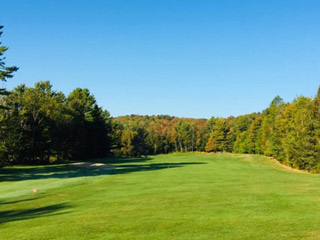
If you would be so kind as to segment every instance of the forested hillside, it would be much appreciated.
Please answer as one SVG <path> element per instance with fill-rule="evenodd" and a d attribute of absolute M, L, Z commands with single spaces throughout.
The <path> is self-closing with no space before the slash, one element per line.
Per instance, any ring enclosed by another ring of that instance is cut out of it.
<path fill-rule="evenodd" d="M 142 145 L 145 146 L 145 152 L 150 154 L 163 153 L 174 151 L 194 151 L 217 152 L 225 151 L 227 152 L 261 154 L 274 157 L 284 164 L 297 168 L 319 173 L 320 153 L 320 93 L 318 92 L 317 96 L 313 99 L 301 96 L 297 98 L 291 103 L 286 103 L 278 96 L 274 98 L 269 107 L 260 113 L 253 113 L 236 117 L 203 119 L 189 119 L 164 116 L 133 116 L 119 117 L 113 120 L 115 128 L 114 135 L 118 140 L 118 150 L 125 155 L 136 155 L 142 143 L 137 139 L 144 139 Z"/>
<path fill-rule="evenodd" d="M 152 116 L 144 116 L 134 115 L 112 118 L 108 112 L 99 107 L 93 95 L 86 89 L 77 88 L 67 96 L 60 92 L 54 91 L 49 82 L 38 82 L 33 88 L 21 85 L 1 97 L 0 104 L 2 108 L 0 112 L 1 139 L 0 146 L 1 165 L 24 163 L 47 163 L 59 160 L 75 160 L 102 157 L 110 155 L 123 156 L 138 156 L 161 153 L 199 151 L 208 152 L 227 152 L 261 154 L 274 157 L 284 164 L 297 168 L 315 172 L 320 172 L 320 92 L 314 99 L 301 96 L 297 98 L 291 103 L 286 103 L 279 97 L 274 98 L 269 107 L 260 113 L 253 113 L 236 117 L 203 119 L 181 118 L 164 115 Z"/>

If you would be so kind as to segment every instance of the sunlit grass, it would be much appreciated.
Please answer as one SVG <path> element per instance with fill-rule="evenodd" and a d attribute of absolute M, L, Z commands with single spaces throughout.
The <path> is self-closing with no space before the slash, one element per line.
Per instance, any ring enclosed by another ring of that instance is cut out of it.
<path fill-rule="evenodd" d="M 115 170 L 92 168 L 88 169 L 65 165 L 60 165 L 5 168 L 0 171 L 0 239 L 125 239 L 320 239 L 320 176 L 296 172 L 286 169 L 267 158 L 262 156 L 226 154 L 196 154 L 180 154 L 160 155 L 144 159 L 101 159 L 97 161 L 116 166 Z M 31 191 L 35 188 L 39 191 L 35 194 Z"/>

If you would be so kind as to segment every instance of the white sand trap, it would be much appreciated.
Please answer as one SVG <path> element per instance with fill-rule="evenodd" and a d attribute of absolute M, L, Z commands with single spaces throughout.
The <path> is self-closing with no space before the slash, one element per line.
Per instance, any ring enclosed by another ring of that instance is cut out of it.
<path fill-rule="evenodd" d="M 115 169 L 115 167 L 111 165 L 107 165 L 102 163 L 95 163 L 83 162 L 80 162 L 76 163 L 71 163 L 70 165 L 79 167 L 92 168 L 96 168 L 111 169 Z"/>

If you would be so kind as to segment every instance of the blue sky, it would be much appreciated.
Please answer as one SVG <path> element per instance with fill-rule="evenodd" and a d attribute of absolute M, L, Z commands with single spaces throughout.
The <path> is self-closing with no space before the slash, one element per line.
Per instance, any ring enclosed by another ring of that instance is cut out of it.
<path fill-rule="evenodd" d="M 261 111 L 266 108 L 275 96 L 279 95 L 287 102 L 300 95 L 312 97 L 316 94 L 320 79 L 320 1 L 304 0 L 267 0 L 237 1 L 225 0 L 207 1 L 203 0 L 185 1 L 116 0 L 86 1 L 29 0 L 21 1 L 1 1 L 0 16 L 0 24 L 5 26 L 1 40 L 3 44 L 10 47 L 6 55 L 8 65 L 16 65 L 21 68 L 5 86 L 10 89 L 21 83 L 31 86 L 38 81 L 50 80 L 54 88 L 67 94 L 77 87 L 88 88 L 95 96 L 99 104 L 116 116 L 130 114 L 166 114 L 185 117 L 208 118 L 212 116 L 226 117 Z"/>

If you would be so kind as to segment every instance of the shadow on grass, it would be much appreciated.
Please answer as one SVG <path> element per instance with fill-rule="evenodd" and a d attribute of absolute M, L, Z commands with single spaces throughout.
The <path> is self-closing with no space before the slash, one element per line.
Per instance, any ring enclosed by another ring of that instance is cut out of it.
<path fill-rule="evenodd" d="M 177 163 L 163 163 L 143 164 L 129 164 L 119 165 L 116 170 L 115 173 L 116 174 L 124 174 L 133 172 L 144 171 L 148 171 L 165 169 L 181 167 L 188 165 L 206 164 L 207 163 L 199 162 L 181 162 Z"/>
<path fill-rule="evenodd" d="M 51 216 L 63 214 L 66 212 L 58 213 L 54 213 L 56 212 L 70 207 L 69 205 L 64 203 L 59 203 L 61 204 L 56 204 L 44 207 L 36 208 L 32 209 L 14 210 L 4 211 L 0 211 L 0 224 L 10 222 L 23 220 L 35 218 L 46 216 Z"/>
<path fill-rule="evenodd" d="M 96 159 L 95 163 L 98 162 L 108 164 L 115 164 L 115 168 L 83 167 L 73 166 L 66 164 L 53 165 L 41 166 L 19 167 L 7 168 L 0 169 L 0 181 L 18 181 L 39 179 L 62 178 L 89 177 L 103 175 L 126 174 L 134 172 L 145 171 L 150 171 L 173 168 L 182 167 L 187 165 L 206 164 L 202 162 L 190 162 L 168 163 L 147 163 L 151 158 L 108 158 L 106 159 Z"/>
<path fill-rule="evenodd" d="M 109 157 L 111 158 L 94 159 L 90 160 L 90 162 L 99 162 L 107 164 L 116 164 L 133 163 L 142 163 L 147 162 L 151 160 L 153 159 L 151 158 L 146 157 L 144 158 L 141 157 L 139 158 L 120 157 Z"/>
<path fill-rule="evenodd" d="M 0 199 L 0 205 L 9 204 L 14 204 L 18 203 L 31 201 L 39 199 L 39 197 L 37 198 L 31 198 L 18 200 L 10 201 L 1 201 Z"/>

